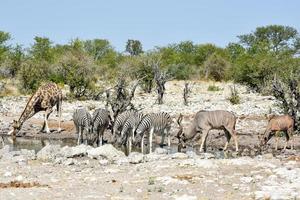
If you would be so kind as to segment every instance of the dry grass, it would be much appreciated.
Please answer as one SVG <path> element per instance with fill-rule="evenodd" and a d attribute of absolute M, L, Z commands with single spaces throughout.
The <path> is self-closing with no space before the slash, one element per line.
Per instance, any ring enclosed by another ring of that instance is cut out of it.
<path fill-rule="evenodd" d="M 11 181 L 7 183 L 0 183 L 0 188 L 24 188 L 41 187 L 47 187 L 49 188 L 50 186 L 45 184 L 41 184 L 37 182 L 25 182 L 15 181 Z"/>

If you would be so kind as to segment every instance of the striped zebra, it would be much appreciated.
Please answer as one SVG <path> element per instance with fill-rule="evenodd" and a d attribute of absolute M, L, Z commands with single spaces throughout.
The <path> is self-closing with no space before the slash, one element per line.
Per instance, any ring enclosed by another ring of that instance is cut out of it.
<path fill-rule="evenodd" d="M 162 137 L 161 142 L 161 146 L 162 146 L 164 142 L 165 136 L 168 136 L 168 148 L 170 148 L 170 135 L 169 133 L 171 128 L 172 120 L 169 114 L 165 112 L 162 112 L 158 113 L 154 113 L 146 115 L 142 120 L 136 130 L 136 134 L 141 136 L 141 150 L 143 154 L 144 140 L 145 134 L 149 134 L 149 151 L 151 154 L 152 150 L 152 142 L 153 134 L 156 133 L 160 134 Z"/>
<path fill-rule="evenodd" d="M 117 116 L 114 122 L 113 131 L 113 137 L 115 142 L 119 139 L 118 143 L 121 139 L 120 135 L 120 131 L 121 132 L 126 121 L 130 115 L 134 115 L 132 114 L 136 112 L 133 110 L 128 110 L 126 111 L 125 111 Z"/>
<path fill-rule="evenodd" d="M 90 114 L 85 108 L 81 107 L 77 108 L 73 114 L 73 120 L 76 128 L 76 132 L 78 135 L 78 139 L 77 143 L 78 145 L 82 143 L 83 143 L 83 137 L 85 134 L 85 144 L 88 144 L 88 140 L 91 133 L 92 125 L 92 119 Z"/>
<path fill-rule="evenodd" d="M 121 132 L 121 138 L 122 142 L 125 141 L 126 143 L 127 149 L 128 147 L 128 151 L 130 154 L 132 147 L 132 142 L 134 142 L 135 138 L 135 133 L 136 129 L 141 121 L 144 115 L 143 114 L 138 112 L 135 112 L 131 114 L 130 115 L 125 122 Z"/>
<path fill-rule="evenodd" d="M 92 128 L 93 134 L 93 140 L 91 141 L 91 145 L 94 145 L 95 141 L 97 145 L 98 146 L 102 146 L 103 142 L 103 136 L 105 129 L 107 129 L 111 121 L 110 115 L 108 110 L 99 108 L 100 109 L 96 109 L 93 113 L 92 121 L 93 129 Z"/>

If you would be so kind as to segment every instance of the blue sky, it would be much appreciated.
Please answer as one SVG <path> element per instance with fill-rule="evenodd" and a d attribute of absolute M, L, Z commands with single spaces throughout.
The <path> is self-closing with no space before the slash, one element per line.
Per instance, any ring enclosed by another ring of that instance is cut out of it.
<path fill-rule="evenodd" d="M 108 1 L 100 0 L 3 0 L 0 3 L 0 30 L 11 33 L 13 39 L 11 43 L 18 43 L 27 47 L 31 45 L 35 36 L 43 36 L 48 37 L 55 43 L 66 43 L 75 38 L 86 39 L 92 39 L 97 38 L 108 39 L 115 48 L 119 51 L 124 51 L 127 39 L 137 39 L 141 41 L 145 50 L 151 49 L 156 46 L 161 46 L 186 40 L 190 40 L 196 43 L 212 43 L 224 47 L 230 42 L 237 41 L 236 35 L 248 33 L 252 31 L 257 27 L 273 24 L 278 24 L 291 26 L 297 28 L 300 32 L 300 1 L 294 0 L 251 0 L 246 1 L 238 0 L 153 0 L 149 1 L 137 0 L 110 0 Z"/>

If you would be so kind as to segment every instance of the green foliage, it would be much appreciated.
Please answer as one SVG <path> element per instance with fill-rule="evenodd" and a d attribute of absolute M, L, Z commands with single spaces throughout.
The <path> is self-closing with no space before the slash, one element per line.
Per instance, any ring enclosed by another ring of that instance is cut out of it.
<path fill-rule="evenodd" d="M 193 66 L 182 64 L 174 64 L 169 66 L 168 67 L 168 74 L 169 74 L 173 77 L 178 80 L 185 80 L 189 79 L 191 74 L 192 74 L 193 68 Z"/>
<path fill-rule="evenodd" d="M 10 34 L 6 32 L 0 31 L 0 64 L 2 63 L 5 58 L 6 54 L 9 50 L 9 46 L 6 44 L 11 38 Z"/>
<path fill-rule="evenodd" d="M 255 31 L 252 33 L 238 36 L 239 40 L 240 38 L 240 43 L 244 45 L 248 48 L 256 48 L 260 49 L 266 47 L 267 49 L 268 50 L 273 52 L 277 54 L 278 53 L 283 51 L 287 51 L 293 54 L 297 52 L 300 49 L 299 42 L 300 37 L 296 29 L 288 26 L 274 25 L 268 25 L 270 26 L 258 27 L 257 27 Z"/>
<path fill-rule="evenodd" d="M 82 56 L 78 57 L 72 53 L 69 52 L 64 55 L 61 59 L 58 66 L 57 67 L 57 71 L 58 73 L 54 76 L 52 76 L 53 81 L 57 81 L 61 82 L 62 81 L 70 87 L 70 91 L 74 96 L 76 98 L 80 98 L 85 97 L 93 90 L 95 86 L 94 83 L 95 83 L 94 64 L 91 58 L 87 56 Z"/>
<path fill-rule="evenodd" d="M 293 27 L 277 25 L 270 25 L 256 28 L 253 32 L 239 36 L 239 43 L 229 43 L 226 48 L 221 48 L 211 44 L 196 44 L 191 41 L 185 41 L 161 47 L 157 47 L 151 51 L 143 53 L 142 44 L 137 40 L 128 40 L 126 44 L 126 50 L 130 55 L 119 53 L 114 49 L 108 40 L 103 39 L 81 40 L 77 38 L 66 44 L 53 44 L 49 38 L 43 37 L 35 37 L 33 45 L 26 50 L 19 45 L 11 46 L 7 44 L 11 37 L 9 33 L 0 31 L 0 72 L 1 78 L 17 77 L 20 81 L 22 91 L 31 92 L 43 81 L 53 81 L 58 83 L 70 85 L 74 97 L 80 98 L 89 96 L 95 89 L 96 81 L 112 82 L 121 74 L 126 74 L 131 80 L 140 79 L 143 90 L 150 93 L 155 84 L 153 68 L 158 62 L 161 71 L 167 71 L 173 78 L 181 80 L 205 78 L 218 81 L 231 80 L 246 85 L 255 90 L 268 93 L 270 89 L 270 84 L 275 77 L 280 77 L 283 81 L 288 80 L 291 75 L 300 73 L 300 37 L 298 31 Z"/>
<path fill-rule="evenodd" d="M 240 104 L 240 97 L 237 90 L 235 86 L 234 86 L 230 88 L 231 90 L 231 94 L 229 98 L 228 99 L 233 105 L 238 104 Z"/>
<path fill-rule="evenodd" d="M 155 177 L 149 177 L 148 181 L 148 185 L 154 185 L 155 183 Z"/>
<path fill-rule="evenodd" d="M 10 72 L 13 78 L 14 77 L 15 77 L 20 67 L 24 61 L 25 57 L 24 51 L 22 47 L 20 45 L 16 45 L 16 47 L 12 48 L 11 53 L 10 51 L 9 57 L 10 63 L 8 67 L 9 67 Z"/>
<path fill-rule="evenodd" d="M 209 85 L 207 91 L 218 91 L 222 90 L 219 86 L 213 85 Z"/>
<path fill-rule="evenodd" d="M 214 53 L 205 61 L 204 66 L 205 74 L 205 78 L 211 78 L 216 81 L 220 81 L 225 79 L 226 72 L 229 67 L 229 63 L 223 58 L 217 54 L 215 53 Z"/>
<path fill-rule="evenodd" d="M 141 42 L 139 40 L 135 40 L 129 39 L 126 44 L 126 52 L 127 52 L 132 56 L 136 56 L 142 53 L 143 53 L 142 46 Z"/>
<path fill-rule="evenodd" d="M 31 48 L 30 51 L 31 56 L 36 60 L 43 60 L 49 63 L 53 63 L 55 58 L 55 52 L 53 46 L 52 48 L 52 43 L 49 38 L 43 37 L 36 37 L 34 38 L 35 42 Z"/>
<path fill-rule="evenodd" d="M 35 91 L 40 86 L 42 82 L 47 81 L 49 76 L 51 73 L 51 68 L 47 62 L 43 61 L 38 61 L 31 59 L 23 63 L 22 64 L 20 69 L 18 72 L 18 74 L 20 82 L 20 87 L 21 91 L 27 93 L 31 93 Z"/>
<path fill-rule="evenodd" d="M 110 67 L 114 67 L 116 66 L 117 58 L 118 55 L 111 45 L 108 40 L 99 39 L 95 39 L 93 40 L 88 40 L 84 41 L 84 49 L 94 60 L 94 61 L 100 65 L 105 64 L 109 65 Z"/>

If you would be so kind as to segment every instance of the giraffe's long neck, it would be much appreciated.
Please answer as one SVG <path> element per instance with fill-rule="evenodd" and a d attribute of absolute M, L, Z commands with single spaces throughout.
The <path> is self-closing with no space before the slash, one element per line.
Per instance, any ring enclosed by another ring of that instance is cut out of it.
<path fill-rule="evenodd" d="M 25 121 L 30 118 L 35 114 L 34 106 L 38 100 L 38 96 L 36 92 L 34 95 L 32 95 L 27 104 L 18 121 L 18 123 L 19 123 L 21 127 Z"/>

